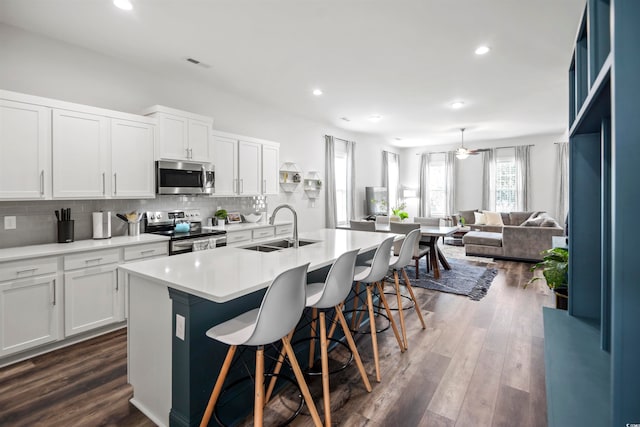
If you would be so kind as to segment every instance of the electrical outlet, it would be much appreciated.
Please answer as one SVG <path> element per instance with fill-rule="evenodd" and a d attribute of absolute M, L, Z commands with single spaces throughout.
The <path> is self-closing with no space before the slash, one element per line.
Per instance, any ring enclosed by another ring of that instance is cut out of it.
<path fill-rule="evenodd" d="M 5 216 L 4 219 L 4 229 L 7 230 L 11 230 L 16 229 L 16 216 Z"/>
<path fill-rule="evenodd" d="M 176 337 L 184 341 L 185 339 L 185 317 L 182 316 L 178 314 L 176 314 L 176 325 L 175 329 L 176 333 Z"/>

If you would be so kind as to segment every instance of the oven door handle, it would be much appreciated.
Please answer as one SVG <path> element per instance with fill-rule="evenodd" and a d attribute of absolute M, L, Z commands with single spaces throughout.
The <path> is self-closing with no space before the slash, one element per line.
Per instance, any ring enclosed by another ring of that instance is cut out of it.
<path fill-rule="evenodd" d="M 194 242 L 198 242 L 195 240 L 190 240 L 187 242 L 181 242 L 183 243 L 178 242 L 174 242 L 173 245 L 176 248 L 184 248 L 184 249 L 188 248 L 192 248 Z"/>

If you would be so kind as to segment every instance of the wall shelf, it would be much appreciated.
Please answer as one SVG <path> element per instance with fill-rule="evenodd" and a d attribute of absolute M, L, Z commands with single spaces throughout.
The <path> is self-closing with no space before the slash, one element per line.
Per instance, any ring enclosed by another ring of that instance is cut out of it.
<path fill-rule="evenodd" d="M 304 180 L 304 184 L 303 187 L 306 194 L 309 199 L 315 199 L 319 197 L 322 186 L 322 181 L 319 173 L 314 171 L 310 171 L 307 176 Z"/>
<path fill-rule="evenodd" d="M 302 180 L 302 171 L 296 163 L 292 162 L 286 162 L 280 167 L 279 174 L 279 181 L 280 185 L 284 192 L 291 193 L 289 192 L 294 192 L 301 182 Z"/>

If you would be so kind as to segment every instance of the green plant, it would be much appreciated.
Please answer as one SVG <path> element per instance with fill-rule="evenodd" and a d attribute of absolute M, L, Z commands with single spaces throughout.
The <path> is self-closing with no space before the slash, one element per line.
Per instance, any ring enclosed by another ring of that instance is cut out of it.
<path fill-rule="evenodd" d="M 226 219 L 228 214 L 227 215 L 227 211 L 223 209 L 218 209 L 214 214 L 215 217 L 219 219 Z"/>
<path fill-rule="evenodd" d="M 537 269 L 542 269 L 543 275 L 550 289 L 555 290 L 568 287 L 568 250 L 565 248 L 551 248 L 540 253 L 543 254 L 543 260 L 531 267 L 530 271 L 534 271 Z M 534 277 L 529 280 L 525 286 L 537 280 L 542 279 L 539 277 Z"/>
<path fill-rule="evenodd" d="M 465 220 L 464 217 L 460 216 L 460 223 L 464 228 L 465 224 Z"/>
<path fill-rule="evenodd" d="M 409 217 L 408 213 L 404 210 L 406 207 L 406 203 L 402 203 L 396 207 L 391 209 L 393 215 L 397 216 L 402 220 L 406 219 Z"/>

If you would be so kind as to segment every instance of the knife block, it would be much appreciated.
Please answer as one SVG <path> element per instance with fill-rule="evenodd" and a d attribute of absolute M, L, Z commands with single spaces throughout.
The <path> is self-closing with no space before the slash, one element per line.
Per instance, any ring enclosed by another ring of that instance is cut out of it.
<path fill-rule="evenodd" d="M 69 220 L 65 221 L 58 221 L 57 225 L 58 229 L 58 243 L 68 243 L 74 241 L 74 220 Z"/>

